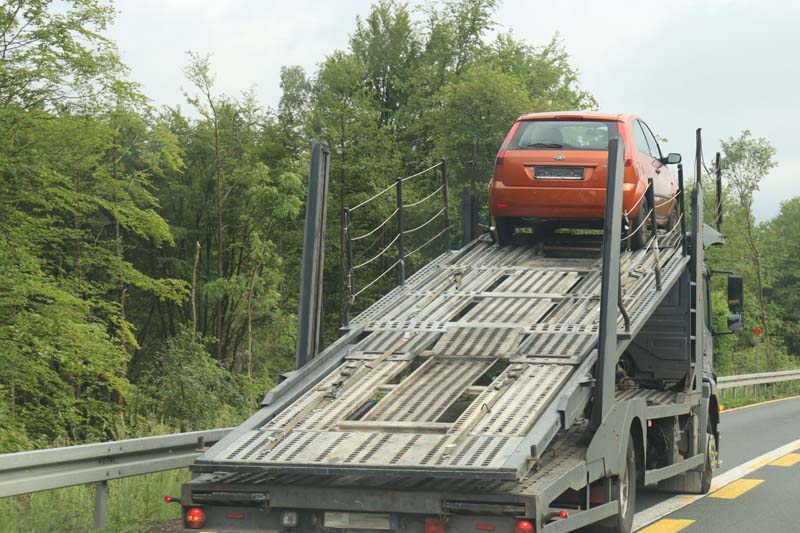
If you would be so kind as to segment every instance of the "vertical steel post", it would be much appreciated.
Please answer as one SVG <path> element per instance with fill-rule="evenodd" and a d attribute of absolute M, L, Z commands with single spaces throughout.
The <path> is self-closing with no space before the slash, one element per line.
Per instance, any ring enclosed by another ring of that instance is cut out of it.
<path fill-rule="evenodd" d="M 476 135 L 473 135 L 472 140 L 472 148 L 470 165 L 471 169 L 470 176 L 470 189 L 474 197 L 476 193 L 477 169 L 477 139 Z"/>
<path fill-rule="evenodd" d="M 347 281 L 348 297 L 343 312 L 343 328 L 349 328 L 350 324 L 349 317 L 350 311 L 354 302 L 354 279 L 353 256 L 352 243 L 351 214 L 350 209 L 346 208 L 344 211 L 345 235 L 346 254 L 347 266 Z"/>
<path fill-rule="evenodd" d="M 685 198 L 686 191 L 685 190 L 683 168 L 682 164 L 678 164 L 678 170 L 679 192 L 680 190 L 679 199 L 680 219 L 682 239 L 682 252 L 685 257 L 688 253 L 688 244 L 686 232 L 686 221 Z"/>
<path fill-rule="evenodd" d="M 321 344 L 323 311 L 322 306 L 324 251 L 324 235 L 325 231 L 330 152 L 326 143 L 315 141 L 312 146 L 308 196 L 306 204 L 306 211 L 301 274 L 300 296 L 298 307 L 298 327 L 296 357 L 297 368 L 301 367 L 318 353 Z"/>
<path fill-rule="evenodd" d="M 443 193 L 444 213 L 444 232 L 445 252 L 450 251 L 451 250 L 450 229 L 449 196 L 447 169 L 447 164 L 446 160 L 442 160 L 441 163 L 442 189 Z"/>
<path fill-rule="evenodd" d="M 95 494 L 94 517 L 94 529 L 104 529 L 106 525 L 107 503 L 109 491 L 108 481 L 103 481 L 95 482 Z"/>
<path fill-rule="evenodd" d="M 720 152 L 717 152 L 715 158 L 716 189 L 716 206 L 715 210 L 716 220 L 716 228 L 718 232 L 721 232 L 722 216 L 722 187 L 721 164 L 721 156 Z"/>
<path fill-rule="evenodd" d="M 595 428 L 600 426 L 612 408 L 614 403 L 618 340 L 617 332 L 620 274 L 620 257 L 622 222 L 622 191 L 624 164 L 623 158 L 624 150 L 624 142 L 616 137 L 609 140 L 608 159 L 608 168 L 606 192 L 602 257 L 602 275 L 596 391 L 592 416 L 592 423 Z"/>
<path fill-rule="evenodd" d="M 662 286 L 659 251 L 658 234 L 656 211 L 656 207 L 654 189 L 654 183 L 652 177 L 648 177 L 648 187 L 645 192 L 650 209 L 650 223 L 653 242 L 653 249 L 655 264 L 655 270 L 656 286 L 657 290 L 661 290 Z M 645 231 L 645 226 L 640 230 Z"/>
<path fill-rule="evenodd" d="M 705 294 L 705 268 L 703 263 L 704 249 L 703 238 L 704 216 L 704 205 L 702 181 L 702 142 L 701 131 L 699 127 L 696 132 L 696 159 L 695 164 L 696 182 L 692 197 L 692 250 L 690 262 L 691 278 L 694 293 L 692 295 L 695 307 L 693 330 L 694 339 L 691 343 L 692 351 L 690 358 L 689 372 L 693 373 L 691 379 L 686 381 L 692 391 L 701 391 L 705 355 L 704 348 L 704 329 L 706 308 L 704 304 Z"/>
<path fill-rule="evenodd" d="M 397 178 L 396 183 L 396 205 L 397 211 L 396 215 L 398 236 L 397 238 L 398 256 L 398 285 L 403 285 L 405 281 L 404 248 L 404 228 L 403 209 L 402 188 L 403 178 Z"/>

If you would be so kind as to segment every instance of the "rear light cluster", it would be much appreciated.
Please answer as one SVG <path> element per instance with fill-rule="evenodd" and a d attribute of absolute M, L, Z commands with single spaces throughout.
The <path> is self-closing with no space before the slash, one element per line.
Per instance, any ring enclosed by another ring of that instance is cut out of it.
<path fill-rule="evenodd" d="M 520 125 L 520 122 L 516 122 L 511 129 L 505 138 L 498 152 L 496 159 L 496 165 L 498 166 L 502 165 L 506 149 Z"/>
<path fill-rule="evenodd" d="M 439 519 L 427 519 L 425 523 L 425 533 L 445 533 L 444 521 Z"/>
<path fill-rule="evenodd" d="M 525 520 L 520 520 L 516 525 L 514 533 L 523 533 L 534 532 L 535 530 L 533 525 L 531 521 Z"/>
<path fill-rule="evenodd" d="M 197 507 L 192 507 L 187 510 L 184 518 L 186 526 L 191 529 L 198 529 L 204 526 L 206 522 L 206 517 L 204 512 L 201 508 Z"/>

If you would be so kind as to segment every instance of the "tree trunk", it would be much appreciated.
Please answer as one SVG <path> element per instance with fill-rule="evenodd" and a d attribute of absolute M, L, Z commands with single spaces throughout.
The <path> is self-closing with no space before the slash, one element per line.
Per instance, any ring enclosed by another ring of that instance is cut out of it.
<path fill-rule="evenodd" d="M 774 367 L 771 349 L 769 341 L 769 327 L 767 321 L 767 314 L 763 288 L 763 284 L 762 269 L 759 252 L 756 246 L 752 231 L 751 215 L 751 203 L 749 200 L 745 202 L 746 214 L 746 224 L 748 245 L 756 268 L 757 294 L 759 302 L 760 312 L 764 336 L 764 341 L 767 359 L 767 363 L 770 369 Z"/>
<path fill-rule="evenodd" d="M 192 326 L 192 339 L 195 340 L 197 332 L 197 310 L 196 299 L 197 277 L 197 269 L 199 261 L 201 248 L 199 241 L 195 241 L 195 251 L 192 275 L 191 298 Z"/>
<path fill-rule="evenodd" d="M 218 278 L 224 277 L 223 252 L 223 237 L 222 214 L 223 203 L 221 185 L 221 169 L 219 149 L 219 125 L 217 113 L 209 94 L 209 101 L 213 115 L 214 139 L 215 177 L 215 189 L 217 217 L 217 259 L 216 264 Z M 216 304 L 215 328 L 216 344 L 216 356 L 217 360 L 222 360 L 223 304 L 221 297 Z"/>

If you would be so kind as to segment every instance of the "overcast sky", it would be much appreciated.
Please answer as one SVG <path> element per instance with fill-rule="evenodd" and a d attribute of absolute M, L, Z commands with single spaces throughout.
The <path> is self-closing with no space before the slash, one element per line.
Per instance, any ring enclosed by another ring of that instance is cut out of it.
<path fill-rule="evenodd" d="M 535 45 L 546 43 L 554 33 L 559 31 L 579 73 L 582 86 L 596 96 L 601 110 L 639 113 L 659 135 L 669 139 L 664 150 L 682 152 L 687 167 L 691 167 L 695 127 L 703 127 L 709 165 L 720 138 L 729 138 L 746 129 L 769 140 L 777 150 L 778 166 L 766 180 L 756 198 L 755 213 L 760 220 L 774 216 L 782 200 L 800 195 L 800 34 L 800 3 L 793 0 L 673 0 L 665 1 L 607 0 L 600 2 L 589 0 L 504 0 L 495 16 L 503 29 L 512 29 L 516 37 Z M 116 0 L 120 12 L 110 34 L 117 42 L 134 77 L 156 104 L 184 104 L 182 68 L 187 62 L 186 51 L 211 52 L 220 90 L 233 95 L 253 86 L 263 105 L 275 106 L 279 98 L 279 67 L 297 63 L 313 74 L 317 64 L 335 49 L 345 49 L 357 15 L 367 15 L 371 0 L 342 0 L 334 2 L 302 0 Z"/>

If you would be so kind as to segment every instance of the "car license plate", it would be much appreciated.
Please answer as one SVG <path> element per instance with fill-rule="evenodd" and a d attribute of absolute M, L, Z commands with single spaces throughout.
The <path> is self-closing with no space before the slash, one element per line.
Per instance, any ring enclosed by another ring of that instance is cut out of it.
<path fill-rule="evenodd" d="M 551 166 L 534 166 L 534 178 L 539 179 L 557 179 L 580 180 L 584 179 L 584 167 Z"/>
<path fill-rule="evenodd" d="M 397 529 L 397 519 L 396 515 L 385 513 L 359 513 L 337 512 L 324 512 L 324 527 L 331 528 L 348 529 L 352 528 L 365 530 L 388 531 L 392 531 Z"/>

